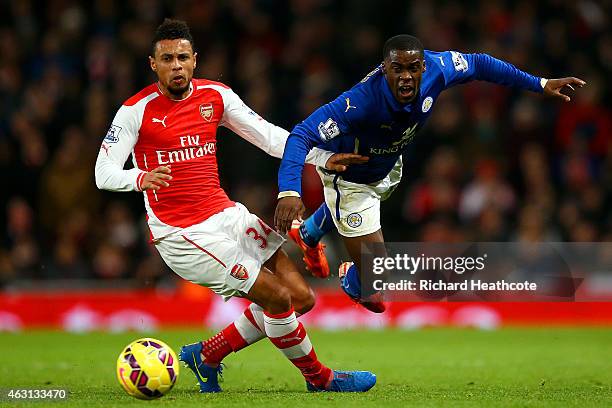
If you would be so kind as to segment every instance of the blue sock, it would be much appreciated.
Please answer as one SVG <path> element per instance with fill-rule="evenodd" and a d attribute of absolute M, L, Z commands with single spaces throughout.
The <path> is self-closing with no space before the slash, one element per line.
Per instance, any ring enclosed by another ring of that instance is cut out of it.
<path fill-rule="evenodd" d="M 348 270 L 345 276 L 341 280 L 341 286 L 345 293 L 347 293 L 350 297 L 358 299 L 361 297 L 361 284 L 359 274 L 357 267 L 353 264 Z"/>
<path fill-rule="evenodd" d="M 324 235 L 335 227 L 331 213 L 324 202 L 313 214 L 304 221 L 300 228 L 300 235 L 303 240 L 308 246 L 315 247 Z"/>

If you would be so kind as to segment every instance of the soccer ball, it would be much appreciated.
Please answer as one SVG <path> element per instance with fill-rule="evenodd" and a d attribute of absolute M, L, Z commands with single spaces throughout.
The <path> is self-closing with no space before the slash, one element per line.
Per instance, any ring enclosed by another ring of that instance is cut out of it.
<path fill-rule="evenodd" d="M 178 360 L 174 351 L 166 344 L 159 340 L 151 338 L 143 338 L 134 341 L 124 348 L 117 359 L 117 378 L 124 390 L 130 395 L 140 399 L 154 399 L 162 396 L 169 392 L 174 385 L 179 374 Z"/>

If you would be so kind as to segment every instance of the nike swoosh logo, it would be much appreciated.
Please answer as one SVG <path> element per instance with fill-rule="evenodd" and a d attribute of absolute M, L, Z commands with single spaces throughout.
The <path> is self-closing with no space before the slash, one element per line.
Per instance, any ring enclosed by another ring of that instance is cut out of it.
<path fill-rule="evenodd" d="M 203 377 L 199 371 L 197 366 L 195 366 L 196 359 L 194 354 L 192 351 L 192 355 L 194 363 L 195 370 L 197 374 L 197 375 L 201 381 L 206 383 L 208 380 L 208 378 Z"/>

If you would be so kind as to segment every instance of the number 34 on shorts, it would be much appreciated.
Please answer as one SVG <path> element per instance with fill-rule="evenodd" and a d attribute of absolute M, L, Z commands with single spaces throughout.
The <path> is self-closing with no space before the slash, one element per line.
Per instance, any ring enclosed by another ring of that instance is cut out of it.
<path fill-rule="evenodd" d="M 243 205 L 236 202 L 236 206 L 228 208 L 199 224 L 186 228 L 179 234 L 164 238 L 156 246 L 165 262 L 173 271 L 186 280 L 209 288 L 227 299 L 240 293 L 247 293 L 257 277 L 262 266 L 280 247 L 285 242 L 284 238 L 255 215 L 250 213 Z"/>

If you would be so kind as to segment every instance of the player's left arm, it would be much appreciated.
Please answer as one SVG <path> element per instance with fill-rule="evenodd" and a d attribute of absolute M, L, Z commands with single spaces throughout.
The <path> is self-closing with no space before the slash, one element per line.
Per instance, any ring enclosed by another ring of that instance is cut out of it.
<path fill-rule="evenodd" d="M 583 87 L 586 83 L 583 79 L 572 77 L 553 79 L 548 79 L 532 75 L 519 69 L 507 62 L 482 53 L 474 54 L 467 54 L 454 51 L 440 53 L 439 59 L 448 63 L 440 65 L 444 76 L 446 88 L 458 84 L 476 80 L 481 80 L 507 86 L 512 86 L 562 99 L 567 102 L 571 101 L 571 97 L 562 92 L 566 87 L 573 91 L 577 87 Z"/>

